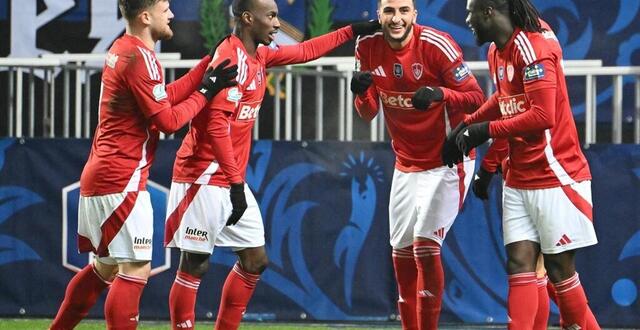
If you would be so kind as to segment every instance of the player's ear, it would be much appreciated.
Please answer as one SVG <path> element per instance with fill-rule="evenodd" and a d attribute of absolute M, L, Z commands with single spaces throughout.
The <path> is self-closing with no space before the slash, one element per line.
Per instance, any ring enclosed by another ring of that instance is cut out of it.
<path fill-rule="evenodd" d="M 412 23 L 415 24 L 417 23 L 418 11 L 417 9 L 414 9 L 414 18 Z"/>
<path fill-rule="evenodd" d="M 150 25 L 151 23 L 151 17 L 150 13 L 146 10 L 142 10 L 138 16 L 138 17 L 143 24 L 146 25 Z"/>
<path fill-rule="evenodd" d="M 252 24 L 253 18 L 250 12 L 246 11 L 242 13 L 241 17 L 244 22 L 249 25 Z"/>

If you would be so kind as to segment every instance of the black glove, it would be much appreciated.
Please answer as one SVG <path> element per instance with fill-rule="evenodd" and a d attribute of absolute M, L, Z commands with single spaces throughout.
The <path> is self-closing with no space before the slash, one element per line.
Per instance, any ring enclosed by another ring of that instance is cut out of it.
<path fill-rule="evenodd" d="M 240 219 L 247 208 L 247 204 L 245 195 L 244 190 L 244 183 L 234 183 L 230 185 L 230 199 L 233 207 L 232 212 L 227 221 L 226 226 L 235 225 Z"/>
<path fill-rule="evenodd" d="M 463 161 L 463 156 L 462 151 L 459 150 L 456 141 L 456 137 L 460 131 L 462 131 L 466 126 L 465 122 L 461 122 L 457 127 L 448 134 L 444 142 L 441 156 L 442 158 L 443 164 L 447 165 L 449 168 L 453 168 L 454 165 L 459 163 Z"/>
<path fill-rule="evenodd" d="M 434 101 L 441 101 L 443 98 L 443 93 L 440 87 L 436 87 L 424 86 L 417 89 L 412 98 L 412 103 L 415 109 L 420 110 L 426 110 L 430 105 Z"/>
<path fill-rule="evenodd" d="M 456 143 L 459 150 L 468 156 L 472 149 L 484 143 L 490 138 L 489 133 L 489 121 L 470 125 L 461 131 L 456 137 Z"/>
<path fill-rule="evenodd" d="M 209 69 L 205 72 L 198 90 L 201 93 L 210 101 L 218 92 L 228 87 L 234 86 L 238 83 L 235 80 L 237 73 L 238 66 L 236 65 L 225 67 L 230 63 L 230 59 L 226 59 L 215 67 L 214 69 Z"/>
<path fill-rule="evenodd" d="M 381 29 L 381 25 L 378 20 L 369 20 L 371 21 L 352 23 L 351 26 L 354 35 L 369 35 Z"/>
<path fill-rule="evenodd" d="M 474 176 L 474 179 L 472 189 L 474 193 L 479 199 L 484 200 L 488 200 L 488 189 L 492 178 L 495 173 L 487 171 L 481 166 Z"/>
<path fill-rule="evenodd" d="M 370 72 L 366 71 L 367 72 L 354 72 L 353 76 L 350 83 L 350 88 L 353 93 L 359 95 L 363 94 L 371 85 L 373 81 L 372 76 Z"/>

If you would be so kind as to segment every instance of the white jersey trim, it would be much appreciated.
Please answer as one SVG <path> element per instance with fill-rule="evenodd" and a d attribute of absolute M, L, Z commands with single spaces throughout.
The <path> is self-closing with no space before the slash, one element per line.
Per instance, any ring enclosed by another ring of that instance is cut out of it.
<path fill-rule="evenodd" d="M 238 48 L 237 50 L 238 66 L 238 73 L 237 80 L 240 85 L 244 84 L 248 77 L 248 66 L 246 62 L 247 60 L 247 56 L 242 50 Z"/>
<path fill-rule="evenodd" d="M 555 157 L 551 143 L 551 134 L 549 129 L 545 129 L 545 135 L 547 144 L 544 149 L 545 155 L 549 164 L 550 169 L 552 170 L 560 182 L 563 186 L 575 183 L 575 182 L 569 175 L 559 162 Z"/>
<path fill-rule="evenodd" d="M 125 188 L 124 192 L 138 191 L 141 178 L 141 170 L 148 164 L 147 157 L 147 149 L 146 151 L 147 144 L 150 139 L 150 135 L 148 129 L 145 131 L 147 134 L 147 138 L 142 146 L 141 155 L 142 153 L 138 166 L 134 171 L 126 187 Z"/>
<path fill-rule="evenodd" d="M 514 41 L 519 49 L 524 61 L 528 65 L 532 63 L 537 60 L 536 54 L 529 40 L 525 34 L 521 31 L 519 32 Z"/>
<path fill-rule="evenodd" d="M 197 179 L 196 178 L 195 184 L 199 184 L 204 185 L 208 184 L 210 180 L 212 175 L 218 170 L 219 166 L 218 162 L 214 161 L 213 160 L 210 164 Z"/>
<path fill-rule="evenodd" d="M 459 56 L 459 54 L 449 40 L 443 36 L 436 33 L 430 30 L 422 30 L 420 39 L 428 42 L 438 47 L 448 58 L 451 62 L 455 62 L 455 61 Z"/>
<path fill-rule="evenodd" d="M 145 61 L 146 68 L 147 68 L 149 76 L 152 80 L 156 80 L 160 82 L 161 78 L 156 58 L 155 57 L 150 51 L 139 46 L 136 48 L 138 48 L 142 55 Z"/>

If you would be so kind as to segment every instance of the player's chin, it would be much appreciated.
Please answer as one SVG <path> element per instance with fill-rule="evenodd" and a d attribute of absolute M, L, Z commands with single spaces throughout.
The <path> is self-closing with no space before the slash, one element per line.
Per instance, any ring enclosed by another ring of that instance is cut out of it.
<path fill-rule="evenodd" d="M 172 30 L 169 28 L 167 28 L 161 36 L 160 40 L 168 40 L 172 38 L 174 34 Z"/>

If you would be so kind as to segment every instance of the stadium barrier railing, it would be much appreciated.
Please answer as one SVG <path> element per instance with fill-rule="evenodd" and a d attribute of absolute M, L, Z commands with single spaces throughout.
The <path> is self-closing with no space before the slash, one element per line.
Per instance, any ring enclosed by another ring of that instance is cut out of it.
<path fill-rule="evenodd" d="M 0 80 L 6 88 L 7 135 L 13 137 L 37 137 L 90 138 L 95 128 L 99 90 L 92 89 L 90 81 L 101 72 L 105 54 L 48 54 L 38 58 L 0 58 L 0 69 L 7 72 Z M 348 86 L 355 66 L 354 57 L 326 57 L 304 64 L 272 68 L 267 71 L 277 76 L 271 86 L 273 94 L 281 97 L 273 97 L 273 112 L 270 132 L 260 129 L 260 118 L 254 128 L 254 139 L 303 140 L 303 103 L 311 102 L 316 110 L 309 114 L 313 116 L 314 135 L 312 139 L 319 140 L 331 139 L 327 133 L 327 126 L 335 126 L 336 133 L 333 138 L 342 141 L 354 141 L 354 121 L 353 96 Z M 603 66 L 602 60 L 567 60 L 564 64 L 566 76 L 584 78 L 584 144 L 596 143 L 597 109 L 597 78 L 602 77 L 612 78 L 611 133 L 611 143 L 622 143 L 623 122 L 633 121 L 633 141 L 640 144 L 640 67 Z M 199 60 L 180 60 L 180 53 L 158 53 L 158 59 L 164 68 L 167 83 L 176 79 L 177 71 L 192 68 Z M 482 61 L 469 61 L 468 66 L 473 71 L 488 96 L 493 92 L 493 83 L 489 75 L 487 62 Z M 371 141 L 384 141 L 386 137 L 383 116 L 382 111 L 370 124 L 367 139 Z M 634 106 L 632 119 L 623 116 L 625 81 L 633 79 Z M 336 115 L 327 116 L 324 112 L 325 104 L 330 101 L 335 105 Z M 315 90 L 310 94 L 305 85 L 313 85 Z M 41 100 L 36 100 L 36 90 L 40 87 Z M 36 123 L 40 123 L 41 129 L 36 133 Z M 56 123 L 56 115 L 61 117 L 61 123 Z M 62 94 L 62 102 L 55 98 Z M 63 88 L 62 92 L 56 92 L 56 88 Z M 572 104 L 580 101 L 572 99 Z M 329 124 L 327 120 L 337 120 Z M 27 82 L 23 82 L 26 74 Z"/>

